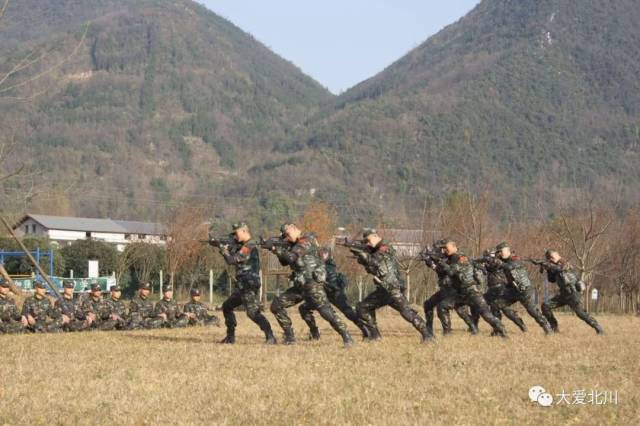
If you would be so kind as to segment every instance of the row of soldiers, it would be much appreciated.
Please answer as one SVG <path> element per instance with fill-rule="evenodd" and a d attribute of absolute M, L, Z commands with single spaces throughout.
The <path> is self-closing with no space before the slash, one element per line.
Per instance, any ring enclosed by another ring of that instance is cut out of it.
<path fill-rule="evenodd" d="M 377 288 L 354 307 L 349 304 L 345 291 L 347 284 L 344 275 L 339 273 L 328 249 L 320 247 L 313 233 L 305 233 L 292 223 L 282 224 L 279 237 L 254 244 L 246 222 L 232 225 L 231 243 L 216 244 L 227 263 L 236 267 L 237 290 L 223 304 L 227 334 L 222 343 L 235 343 L 235 308 L 244 305 L 248 316 L 263 330 L 267 344 L 277 343 L 269 322 L 260 311 L 258 300 L 260 261 L 258 253 L 259 246 L 274 253 L 282 265 L 290 267 L 289 288 L 272 301 L 270 309 L 284 333 L 284 344 L 295 344 L 296 338 L 287 309 L 299 303 L 299 312 L 309 328 L 311 339 L 319 339 L 320 335 L 313 313 L 318 312 L 341 337 L 346 346 L 352 346 L 353 340 L 342 320 L 335 313 L 334 306 L 357 326 L 365 340 L 379 340 L 381 335 L 376 319 L 376 310 L 385 306 L 392 307 L 421 334 L 422 343 L 434 340 L 433 319 L 436 310 L 445 334 L 451 333 L 450 310 L 455 310 L 467 324 L 472 334 L 477 334 L 479 319 L 483 318 L 493 329 L 492 335 L 507 337 L 507 332 L 501 320 L 502 312 L 525 332 L 527 327 L 511 306 L 519 302 L 547 334 L 560 331 L 553 310 L 566 305 L 599 334 L 603 334 L 603 329 L 594 318 L 583 309 L 581 299 L 581 281 L 568 263 L 554 250 L 546 250 L 545 260 L 533 261 L 547 275 L 549 282 L 558 284 L 559 293 L 539 308 L 535 304 L 533 287 L 522 259 L 515 255 L 507 243 L 502 243 L 479 259 L 470 259 L 459 250 L 455 241 L 447 239 L 439 241 L 422 253 L 421 258 L 437 274 L 439 290 L 424 303 L 426 321 L 411 307 L 405 295 L 405 285 L 394 249 L 373 229 L 364 229 L 361 241 L 343 243 L 372 278 Z M 489 285 L 485 294 L 481 290 L 484 280 Z"/>
<path fill-rule="evenodd" d="M 329 250 L 321 247 L 312 233 L 305 233 L 293 223 L 282 224 L 279 236 L 256 244 L 246 223 L 240 222 L 232 226 L 231 238 L 223 241 L 211 237 L 209 242 L 219 249 L 226 262 L 236 268 L 236 290 L 222 305 L 227 334 L 221 343 L 232 344 L 236 341 L 235 331 L 237 324 L 234 310 L 242 305 L 251 320 L 262 330 L 267 344 L 275 344 L 276 340 L 270 323 L 261 311 L 259 302 L 260 280 L 260 247 L 272 251 L 283 265 L 291 269 L 289 288 L 272 301 L 270 309 L 283 331 L 285 344 L 295 344 L 296 338 L 287 309 L 299 304 L 299 312 L 308 326 L 312 340 L 321 338 L 313 313 L 317 311 L 341 337 L 345 346 L 352 346 L 353 339 L 334 307 L 357 326 L 365 340 L 377 340 L 382 338 L 376 319 L 376 310 L 386 306 L 392 307 L 420 333 L 422 343 L 434 340 L 433 321 L 435 309 L 442 324 L 444 335 L 451 332 L 450 310 L 455 310 L 468 326 L 471 333 L 476 335 L 480 317 L 492 327 L 494 335 L 506 337 L 507 333 L 501 319 L 503 313 L 525 332 L 527 327 L 511 306 L 519 301 L 546 333 L 557 332 L 559 327 L 552 310 L 567 305 L 598 333 L 603 333 L 602 327 L 582 308 L 580 279 L 555 249 L 546 251 L 544 260 L 534 261 L 547 276 L 549 282 L 558 284 L 559 293 L 539 309 L 534 302 L 534 290 L 522 259 L 515 256 L 507 243 L 502 243 L 479 259 L 470 259 L 461 252 L 453 240 L 442 240 L 422 252 L 421 259 L 437 274 L 439 290 L 424 303 L 426 321 L 411 307 L 405 295 L 405 285 L 394 249 L 373 229 L 364 229 L 361 241 L 343 243 L 372 278 L 377 288 L 354 307 L 349 304 L 346 294 L 347 280 L 338 270 Z M 44 287 L 40 283 L 33 298 L 26 301 L 20 316 L 16 309 L 2 308 L 2 327 L 22 327 L 35 331 L 90 327 L 103 329 L 181 327 L 197 320 L 215 322 L 198 299 L 197 290 L 192 290 L 192 303 L 186 305 L 184 311 L 178 310 L 171 288 L 165 288 L 163 299 L 154 306 L 148 298 L 150 285 L 142 285 L 127 312 L 120 301 L 120 289 L 115 287 L 106 303 L 101 301 L 99 289 L 95 289 L 79 310 L 73 302 L 73 289 L 65 290 L 65 296 L 52 308 L 46 300 Z M 4 295 L 0 306 L 12 305 Z M 481 290 L 484 279 L 489 288 L 484 294 Z M 55 321 L 45 321 L 49 316 Z"/>
<path fill-rule="evenodd" d="M 173 290 L 171 286 L 164 286 L 162 299 L 155 303 L 149 299 L 151 285 L 147 283 L 141 285 L 136 295 L 127 306 L 121 298 L 122 292 L 120 286 L 112 286 L 108 297 L 103 299 L 101 287 L 97 284 L 92 284 L 88 296 L 82 299 L 74 298 L 74 281 L 64 280 L 62 296 L 52 304 L 46 294 L 46 286 L 40 281 L 35 282 L 33 295 L 25 300 L 20 310 L 13 299 L 9 297 L 10 287 L 8 282 L 0 280 L 0 334 L 31 332 L 37 333 L 50 332 L 74 332 L 90 330 L 124 330 L 170 328 L 179 328 L 197 325 L 215 325 L 219 323 L 217 317 L 209 313 L 210 309 L 203 303 L 198 289 L 191 289 L 191 300 L 182 307 L 173 299 Z"/>

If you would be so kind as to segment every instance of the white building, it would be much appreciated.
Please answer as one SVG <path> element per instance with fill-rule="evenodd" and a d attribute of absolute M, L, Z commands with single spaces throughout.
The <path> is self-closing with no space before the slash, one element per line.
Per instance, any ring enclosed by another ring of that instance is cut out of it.
<path fill-rule="evenodd" d="M 142 242 L 158 244 L 166 244 L 166 229 L 162 224 L 104 219 L 81 218 L 52 216 L 33 214 L 28 214 L 23 217 L 13 228 L 18 236 L 23 237 L 35 236 L 45 237 L 59 244 L 68 244 L 74 241 L 89 238 L 114 244 L 120 252 L 124 249 L 125 245 L 134 242 Z"/>

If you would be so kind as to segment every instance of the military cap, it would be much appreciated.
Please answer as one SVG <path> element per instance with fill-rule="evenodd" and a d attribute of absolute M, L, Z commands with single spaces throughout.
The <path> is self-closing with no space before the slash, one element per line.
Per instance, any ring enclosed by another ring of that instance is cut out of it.
<path fill-rule="evenodd" d="M 197 288 L 192 288 L 190 291 L 190 295 L 193 296 L 200 296 L 200 290 Z"/>
<path fill-rule="evenodd" d="M 372 228 L 364 228 L 362 234 L 363 238 L 367 238 L 369 236 L 377 233 L 376 229 Z"/>
<path fill-rule="evenodd" d="M 10 286 L 9 282 L 4 280 L 3 278 L 0 278 L 0 287 L 9 288 Z"/>
<path fill-rule="evenodd" d="M 63 280 L 63 288 L 75 288 L 75 283 L 71 280 Z"/>
<path fill-rule="evenodd" d="M 102 290 L 101 286 L 97 283 L 92 283 L 90 287 L 90 289 L 92 292 L 96 291 L 100 291 Z"/>
<path fill-rule="evenodd" d="M 499 251 L 503 249 L 504 248 L 510 247 L 508 243 L 506 242 L 500 242 L 496 247 L 496 251 Z"/>
<path fill-rule="evenodd" d="M 246 228 L 248 229 L 248 227 L 247 223 L 243 222 L 237 222 L 233 224 L 232 225 L 232 230 L 235 231 L 239 229 Z"/>
<path fill-rule="evenodd" d="M 456 244 L 454 240 L 447 238 L 443 238 L 445 239 L 440 240 L 441 246 L 443 249 L 446 245 L 451 244 Z"/>
<path fill-rule="evenodd" d="M 173 287 L 170 285 L 165 285 L 162 290 L 164 292 L 173 291 Z"/>
<path fill-rule="evenodd" d="M 120 286 L 116 285 L 112 286 L 110 288 L 111 293 L 112 292 L 121 292 L 122 290 Z"/>
<path fill-rule="evenodd" d="M 37 288 L 42 288 L 42 289 L 46 288 L 43 282 L 39 280 L 35 280 L 34 283 L 34 287 Z"/>
<path fill-rule="evenodd" d="M 448 242 L 448 240 L 446 239 L 440 239 L 434 243 L 434 246 L 437 248 L 444 248 Z"/>
<path fill-rule="evenodd" d="M 151 284 L 147 282 L 143 283 L 141 283 L 139 287 L 140 290 L 151 290 Z"/>

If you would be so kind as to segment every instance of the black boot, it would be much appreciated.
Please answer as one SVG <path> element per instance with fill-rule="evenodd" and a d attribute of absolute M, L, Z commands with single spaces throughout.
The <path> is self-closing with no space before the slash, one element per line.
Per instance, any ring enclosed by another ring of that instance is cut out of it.
<path fill-rule="evenodd" d="M 286 345 L 293 345 L 297 342 L 296 341 L 294 333 L 292 329 L 289 329 L 284 331 L 284 338 L 283 343 Z"/>
<path fill-rule="evenodd" d="M 382 337 L 377 327 L 372 327 L 374 328 L 369 328 L 369 333 L 368 340 L 373 341 L 381 340 L 383 338 Z"/>
<path fill-rule="evenodd" d="M 434 341 L 434 335 L 429 332 L 428 328 L 425 327 L 420 330 L 420 331 L 422 338 L 421 342 L 424 343 L 429 343 Z"/>
<path fill-rule="evenodd" d="M 229 329 L 228 328 L 226 337 L 219 342 L 222 344 L 234 344 L 235 342 L 235 330 L 231 329 Z"/>
<path fill-rule="evenodd" d="M 311 327 L 310 330 L 310 340 L 320 340 L 320 333 L 318 328 L 316 327 Z"/>
<path fill-rule="evenodd" d="M 266 337 L 265 343 L 268 345 L 276 345 L 277 343 L 277 341 L 271 330 L 269 330 L 265 332 L 265 339 Z"/>
<path fill-rule="evenodd" d="M 344 331 L 340 333 L 342 338 L 343 338 L 344 347 L 347 348 L 351 348 L 354 344 L 353 340 L 347 330 L 344 330 Z"/>

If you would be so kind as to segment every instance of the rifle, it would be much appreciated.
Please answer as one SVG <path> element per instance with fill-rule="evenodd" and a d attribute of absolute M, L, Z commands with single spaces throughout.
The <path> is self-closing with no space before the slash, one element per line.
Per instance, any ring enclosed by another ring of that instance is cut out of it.
<path fill-rule="evenodd" d="M 548 262 L 545 260 L 536 259 L 532 258 L 524 258 L 523 260 L 531 263 L 539 267 L 539 272 L 540 274 L 544 273 L 548 266 Z"/>
<path fill-rule="evenodd" d="M 265 239 L 262 235 L 259 239 L 259 244 L 261 248 L 268 250 L 272 250 L 275 248 L 282 248 L 287 249 L 292 245 L 287 241 L 279 237 L 273 237 Z"/>
<path fill-rule="evenodd" d="M 232 246 L 236 244 L 237 244 L 237 242 L 234 237 L 233 234 L 229 234 L 228 236 L 224 237 L 218 237 L 210 236 L 209 240 L 205 241 L 207 243 L 213 247 L 220 248 L 224 246 Z"/>
<path fill-rule="evenodd" d="M 363 242 L 346 237 L 336 238 L 335 243 L 336 245 L 348 248 L 352 251 L 364 252 L 368 250 L 369 246 Z"/>

